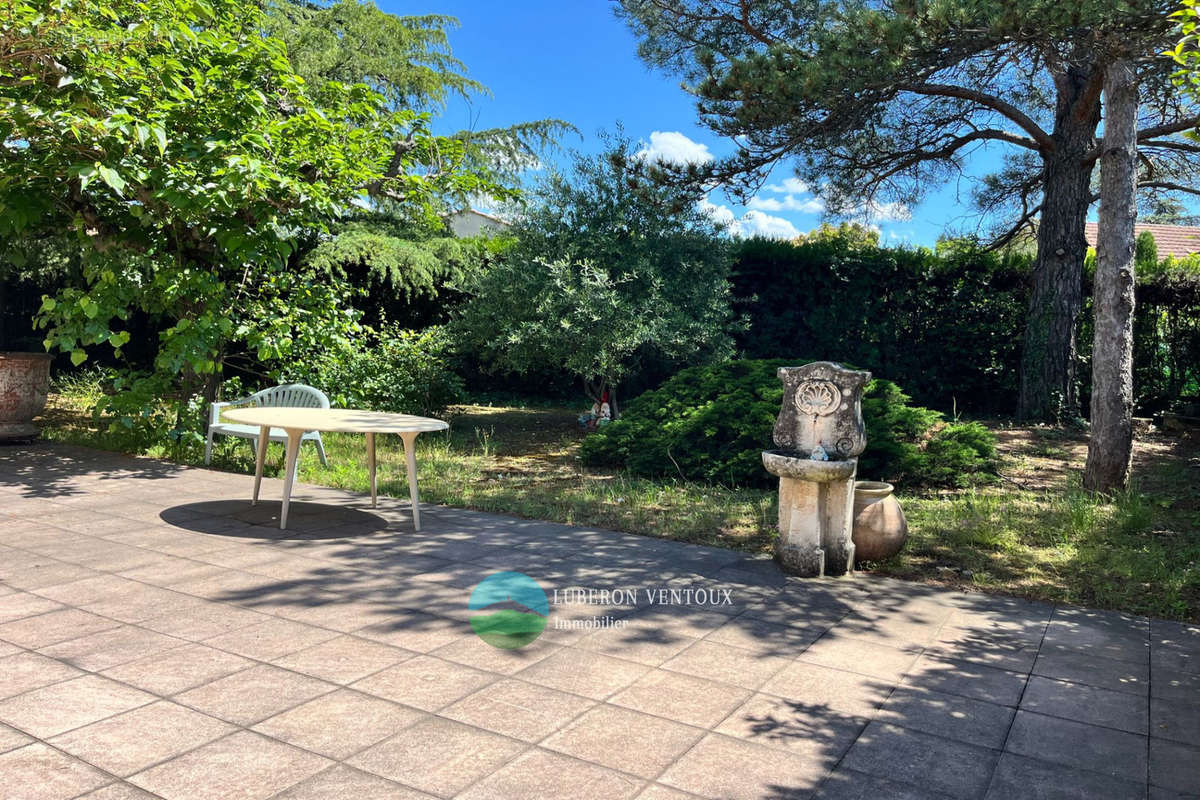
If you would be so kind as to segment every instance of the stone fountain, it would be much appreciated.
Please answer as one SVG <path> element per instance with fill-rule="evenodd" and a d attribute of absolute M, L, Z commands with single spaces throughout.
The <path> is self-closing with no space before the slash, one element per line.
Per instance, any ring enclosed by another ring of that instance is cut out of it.
<path fill-rule="evenodd" d="M 779 478 L 779 535 L 775 555 L 786 572 L 808 577 L 843 573 L 854 569 L 854 545 L 852 539 L 853 501 L 858 456 L 867 445 L 861 407 L 862 392 L 872 375 L 868 372 L 850 370 L 831 362 L 814 362 L 804 366 L 780 368 L 777 374 L 784 384 L 783 404 L 774 428 L 774 443 L 779 449 L 762 452 L 764 467 Z"/>

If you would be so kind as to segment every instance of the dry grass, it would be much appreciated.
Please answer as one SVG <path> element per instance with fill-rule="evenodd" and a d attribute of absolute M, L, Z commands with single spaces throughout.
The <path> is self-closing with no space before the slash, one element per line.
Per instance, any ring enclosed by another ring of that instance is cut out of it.
<path fill-rule="evenodd" d="M 1003 457 L 1002 480 L 994 485 L 964 490 L 898 493 L 910 523 L 911 538 L 903 553 L 886 562 L 867 566 L 870 571 L 916 580 L 1181 619 L 1200 619 L 1200 449 L 1196 442 L 1156 435 L 1140 438 L 1136 447 L 1133 489 L 1111 497 L 1098 497 L 1080 489 L 1079 479 L 1086 454 L 1086 437 L 1078 432 L 1047 428 L 1021 428 L 993 421 Z M 450 410 L 451 429 L 446 435 L 423 435 L 419 444 L 422 499 L 431 502 L 735 548 L 756 553 L 769 552 L 774 534 L 775 498 L 772 492 L 638 478 L 619 472 L 582 467 L 577 448 L 584 435 L 575 423 L 575 409 L 462 406 Z M 47 413 L 47 438 L 199 462 L 201 452 L 143 445 L 130 435 L 97 431 L 85 412 L 85 395 L 55 396 Z M 361 436 L 327 434 L 330 468 L 321 468 L 310 450 L 302 461 L 301 480 L 365 491 L 367 481 Z M 402 452 L 395 437 L 382 437 L 379 447 L 381 492 L 406 497 Z M 214 467 L 241 472 L 252 471 L 250 447 L 246 441 L 224 440 L 216 450 Z M 270 464 L 277 471 L 282 449 L 273 445 Z"/>

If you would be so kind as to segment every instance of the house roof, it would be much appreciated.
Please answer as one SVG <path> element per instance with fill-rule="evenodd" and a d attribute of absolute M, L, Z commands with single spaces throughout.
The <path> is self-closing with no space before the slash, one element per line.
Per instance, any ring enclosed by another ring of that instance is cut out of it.
<path fill-rule="evenodd" d="M 493 222 L 507 227 L 513 224 L 498 216 L 472 208 L 465 208 L 448 215 L 451 216 L 459 216 L 459 217 L 471 215 L 481 217 Z"/>
<path fill-rule="evenodd" d="M 1151 232 L 1155 241 L 1159 259 L 1169 256 L 1181 258 L 1200 252 L 1200 226 L 1189 226 L 1148 223 L 1135 224 L 1135 234 L 1139 235 L 1145 231 Z M 1088 221 L 1085 225 L 1085 235 L 1089 246 L 1096 247 L 1098 239 L 1098 223 Z"/>

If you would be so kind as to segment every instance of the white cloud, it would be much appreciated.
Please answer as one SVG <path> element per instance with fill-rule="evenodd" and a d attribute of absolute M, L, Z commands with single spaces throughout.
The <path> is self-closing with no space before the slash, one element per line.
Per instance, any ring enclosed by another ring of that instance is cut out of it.
<path fill-rule="evenodd" d="M 905 221 L 912 219 L 911 209 L 906 204 L 895 202 L 884 202 L 872 201 L 858 208 L 856 215 L 873 222 Z"/>
<path fill-rule="evenodd" d="M 725 206 L 712 203 L 706 196 L 697 203 L 698 208 L 719 223 L 725 225 L 732 225 L 735 221 L 735 216 L 733 211 Z"/>
<path fill-rule="evenodd" d="M 763 187 L 768 191 L 776 193 L 799 194 L 810 193 L 810 188 L 807 183 L 795 177 L 788 177 L 780 184 L 770 184 Z"/>
<path fill-rule="evenodd" d="M 825 208 L 824 202 L 818 197 L 801 198 L 793 194 L 786 194 L 783 199 L 757 196 L 751 199 L 747 204 L 748 208 L 766 211 L 797 211 L 809 214 L 821 214 Z"/>
<path fill-rule="evenodd" d="M 791 222 L 781 217 L 771 216 L 755 210 L 749 210 L 738 222 L 738 235 L 745 237 L 756 236 L 779 239 L 789 239 L 797 237 L 800 233 Z"/>
<path fill-rule="evenodd" d="M 676 164 L 700 164 L 712 161 L 714 157 L 706 145 L 694 141 L 679 131 L 655 131 L 650 134 L 650 142 L 636 153 L 636 157 Z"/>
<path fill-rule="evenodd" d="M 763 236 L 768 238 L 787 239 L 798 237 L 800 233 L 791 222 L 781 217 L 765 214 L 757 210 L 749 210 L 741 218 L 737 218 L 734 212 L 726 206 L 713 203 L 706 197 L 698 202 L 698 207 L 719 223 L 724 224 L 731 235 L 741 237 Z"/>

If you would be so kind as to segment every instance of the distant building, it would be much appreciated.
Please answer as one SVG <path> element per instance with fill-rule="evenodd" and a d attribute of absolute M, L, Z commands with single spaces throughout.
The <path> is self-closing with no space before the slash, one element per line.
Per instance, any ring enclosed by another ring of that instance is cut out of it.
<path fill-rule="evenodd" d="M 503 233 L 511 227 L 511 223 L 491 214 L 468 208 L 454 213 L 447 217 L 447 225 L 454 236 L 458 238 L 466 238 L 484 235 L 493 235 Z"/>
<path fill-rule="evenodd" d="M 1180 259 L 1200 252 L 1200 226 L 1190 226 L 1148 223 L 1137 223 L 1135 227 L 1135 235 L 1148 231 L 1154 236 L 1158 258 L 1162 259 L 1168 256 Z M 1098 239 L 1098 223 L 1088 222 L 1085 226 L 1085 234 L 1089 247 L 1096 247 Z"/>

